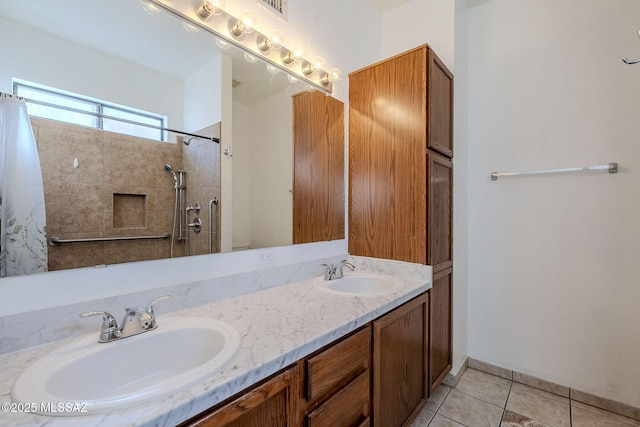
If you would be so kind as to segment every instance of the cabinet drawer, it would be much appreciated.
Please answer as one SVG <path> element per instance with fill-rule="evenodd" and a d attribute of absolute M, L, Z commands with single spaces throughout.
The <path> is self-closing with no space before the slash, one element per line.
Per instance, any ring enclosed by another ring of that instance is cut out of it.
<path fill-rule="evenodd" d="M 348 385 L 334 395 L 313 412 L 307 415 L 307 427 L 346 427 L 365 426 L 369 425 L 370 407 L 370 371 L 366 370 Z"/>
<path fill-rule="evenodd" d="M 326 393 L 335 391 L 349 382 L 369 368 L 371 356 L 371 328 L 369 325 L 354 334 L 318 354 L 307 359 L 305 366 L 306 379 L 305 396 L 309 402 L 321 397 Z"/>

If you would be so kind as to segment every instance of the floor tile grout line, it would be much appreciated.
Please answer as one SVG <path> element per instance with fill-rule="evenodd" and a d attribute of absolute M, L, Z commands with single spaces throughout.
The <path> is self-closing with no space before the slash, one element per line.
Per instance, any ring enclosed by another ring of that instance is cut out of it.
<path fill-rule="evenodd" d="M 494 406 L 498 408 L 501 408 L 501 406 L 494 403 L 488 401 L 482 398 L 465 392 L 466 391 L 458 390 L 458 392 L 465 395 L 465 396 L 473 398 L 478 400 L 484 403 Z M 506 408 L 506 404 L 505 402 L 505 406 Z"/>
<path fill-rule="evenodd" d="M 448 388 L 448 390 L 443 398 L 437 406 L 433 411 L 434 413 L 438 413 L 438 412 L 446 399 L 451 391 L 454 387 L 447 386 Z"/>
<path fill-rule="evenodd" d="M 437 415 L 439 415 L 442 417 L 452 421 L 455 422 L 455 423 L 465 427 L 470 427 L 466 424 L 463 424 L 462 422 L 455 420 L 445 415 L 437 413 Z M 435 417 L 435 414 L 434 416 L 429 423 L 429 425 L 434 421 Z"/>
<path fill-rule="evenodd" d="M 639 420 L 607 409 L 602 408 L 570 398 L 570 413 L 572 413 L 574 402 L 578 404 L 583 405 L 594 408 L 598 411 L 592 411 L 588 409 L 577 407 L 577 409 L 591 413 L 600 414 L 606 418 L 611 419 L 620 417 L 625 419 L 616 419 L 627 426 L 632 427 L 636 426 Z M 635 422 L 627 422 L 626 418 L 627 419 Z M 606 415 L 601 413 L 605 411 Z"/>
<path fill-rule="evenodd" d="M 572 427 L 573 425 L 572 409 L 572 405 L 571 403 L 572 401 L 570 395 L 569 396 L 569 426 Z"/>
<path fill-rule="evenodd" d="M 513 380 L 511 380 L 511 382 L 509 386 L 509 390 L 507 394 L 507 397 L 505 401 L 503 410 L 502 417 L 501 416 L 499 427 L 501 426 L 505 416 L 507 409 L 506 409 L 513 385 Z"/>

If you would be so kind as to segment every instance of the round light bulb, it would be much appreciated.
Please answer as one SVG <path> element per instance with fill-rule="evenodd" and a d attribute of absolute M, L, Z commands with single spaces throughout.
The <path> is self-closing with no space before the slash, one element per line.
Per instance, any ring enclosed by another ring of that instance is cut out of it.
<path fill-rule="evenodd" d="M 284 42 L 284 38 L 283 34 L 276 30 L 275 30 L 270 33 L 268 37 L 271 41 L 272 48 L 276 50 L 277 50 L 281 49 L 282 45 Z"/>
<path fill-rule="evenodd" d="M 141 4 L 146 13 L 153 16 L 158 15 L 161 11 L 161 9 L 157 6 L 156 5 L 144 0 L 141 0 Z"/>
<path fill-rule="evenodd" d="M 292 75 L 288 74 L 287 77 L 290 83 L 291 84 L 295 84 L 300 82 L 300 80 L 296 77 Z"/>
<path fill-rule="evenodd" d="M 194 25 L 187 22 L 182 22 L 182 24 L 185 30 L 189 33 L 194 34 L 199 32 L 201 30 L 195 26 Z"/>
<path fill-rule="evenodd" d="M 224 50 L 231 48 L 231 44 L 221 39 L 217 38 L 215 40 L 216 45 L 221 49 L 225 49 Z"/>
<path fill-rule="evenodd" d="M 314 72 L 316 72 L 320 71 L 324 69 L 326 65 L 325 60 L 321 57 L 317 57 L 313 60 L 312 64 Z"/>
<path fill-rule="evenodd" d="M 244 55 L 244 59 L 249 63 L 255 63 L 257 60 L 258 59 L 254 56 L 250 54 L 245 52 Z"/>
<path fill-rule="evenodd" d="M 302 56 L 304 53 L 304 46 L 298 44 L 293 47 L 293 49 L 286 51 L 282 53 L 282 60 L 284 64 L 290 64 L 294 62 L 302 62 L 303 58 Z"/>
<path fill-rule="evenodd" d="M 218 15 L 222 13 L 222 9 L 224 6 L 224 0 L 204 0 L 200 6 L 196 10 L 196 14 L 204 20 L 210 19 L 209 18 L 214 15 Z"/>
<path fill-rule="evenodd" d="M 237 18 L 235 23 L 231 26 L 230 31 L 234 36 L 239 37 L 245 34 L 250 33 L 254 30 L 255 22 L 255 17 L 250 13 L 243 13 Z"/>
<path fill-rule="evenodd" d="M 272 50 L 280 50 L 284 41 L 284 36 L 278 31 L 274 30 L 268 35 L 258 38 L 257 43 L 258 47 L 262 52 L 266 53 Z"/>
<path fill-rule="evenodd" d="M 280 71 L 277 67 L 271 64 L 266 64 L 267 71 L 270 73 L 275 75 L 279 73 Z"/>
<path fill-rule="evenodd" d="M 339 80 L 341 76 L 341 72 L 338 68 L 334 68 L 329 72 L 323 72 L 323 73 L 320 78 L 320 81 L 322 85 L 327 86 L 334 82 L 335 81 Z"/>

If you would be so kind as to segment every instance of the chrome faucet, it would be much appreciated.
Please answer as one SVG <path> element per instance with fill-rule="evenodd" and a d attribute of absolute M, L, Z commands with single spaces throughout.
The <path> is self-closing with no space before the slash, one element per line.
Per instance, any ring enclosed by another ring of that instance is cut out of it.
<path fill-rule="evenodd" d="M 338 263 L 334 265 L 322 264 L 325 268 L 324 276 L 324 280 L 327 281 L 338 279 L 344 277 L 343 268 L 345 267 L 349 268 L 352 272 L 355 270 L 355 266 L 346 260 L 343 260 Z"/>
<path fill-rule="evenodd" d="M 158 302 L 170 298 L 170 294 L 155 299 L 145 306 L 138 306 L 133 308 L 125 307 L 125 315 L 119 328 L 114 317 L 109 313 L 105 311 L 96 311 L 81 313 L 79 316 L 83 318 L 98 315 L 103 315 L 103 321 L 98 342 L 103 343 L 110 342 L 138 334 L 155 329 L 157 325 L 154 312 L 154 305 Z"/>

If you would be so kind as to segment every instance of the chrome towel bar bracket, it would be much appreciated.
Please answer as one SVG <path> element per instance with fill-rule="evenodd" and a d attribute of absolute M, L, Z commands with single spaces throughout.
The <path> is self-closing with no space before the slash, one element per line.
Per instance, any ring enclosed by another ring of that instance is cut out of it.
<path fill-rule="evenodd" d="M 622 61 L 627 64 L 630 65 L 636 64 L 640 62 L 640 58 L 634 60 L 627 58 L 629 57 L 625 57 L 621 59 L 623 60 Z M 638 32 L 638 36 L 640 37 L 640 29 Z"/>

